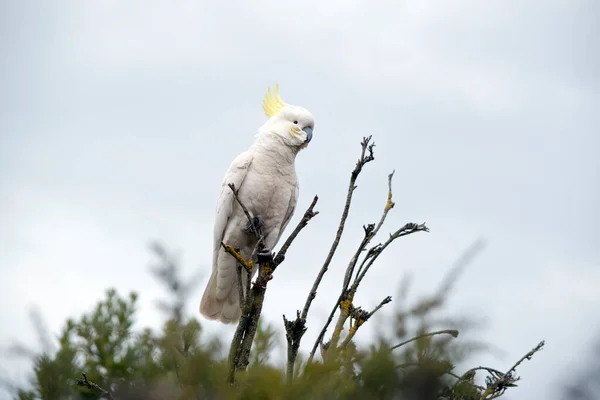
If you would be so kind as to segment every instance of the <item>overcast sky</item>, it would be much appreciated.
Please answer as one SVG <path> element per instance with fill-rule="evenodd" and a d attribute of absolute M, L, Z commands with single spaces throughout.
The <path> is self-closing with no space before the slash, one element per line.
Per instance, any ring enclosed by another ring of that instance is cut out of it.
<path fill-rule="evenodd" d="M 374 135 L 377 159 L 361 175 L 343 243 L 313 307 L 303 349 L 311 345 L 336 293 L 343 270 L 362 234 L 362 224 L 377 221 L 386 196 L 387 174 L 395 169 L 395 206 L 382 235 L 409 221 L 428 223 L 432 232 L 401 239 L 382 257 L 359 293 L 359 304 L 371 309 L 387 294 L 394 296 L 404 273 L 414 274 L 412 294 L 430 292 L 462 251 L 481 236 L 488 246 L 463 275 L 449 304 L 451 312 L 485 318 L 485 329 L 458 338 L 489 340 L 505 354 L 482 354 L 472 362 L 505 368 L 544 338 L 548 347 L 518 371 L 525 378 L 510 399 L 548 398 L 553 380 L 564 377 L 564 367 L 576 369 L 600 322 L 597 311 L 600 300 L 600 169 L 599 165 L 600 77 L 599 3 L 594 0 L 384 1 L 310 0 L 294 3 L 266 0 L 224 2 L 208 1 L 0 1 L 0 346 L 6 347 L 16 339 L 37 346 L 27 310 L 37 304 L 52 332 L 57 334 L 66 318 L 89 310 L 109 287 L 140 292 L 139 326 L 158 326 L 161 320 L 153 305 L 163 292 L 147 271 L 151 257 L 146 243 L 157 238 L 179 252 L 186 276 L 205 271 L 189 310 L 194 316 L 210 269 L 213 215 L 222 177 L 233 158 L 252 144 L 257 128 L 266 121 L 260 103 L 268 86 L 278 82 L 284 101 L 311 109 L 317 122 L 312 143 L 296 158 L 300 187 L 299 208 L 290 226 L 294 226 L 315 194 L 319 194 L 318 215 L 300 236 L 269 286 L 263 317 L 281 327 L 281 316 L 300 308 L 333 238 L 362 135 Z M 22 381 L 26 367 L 0 357 L 0 373 Z M 211 333 L 221 329 L 215 321 L 203 323 Z M 361 343 L 370 340 L 366 326 Z"/>

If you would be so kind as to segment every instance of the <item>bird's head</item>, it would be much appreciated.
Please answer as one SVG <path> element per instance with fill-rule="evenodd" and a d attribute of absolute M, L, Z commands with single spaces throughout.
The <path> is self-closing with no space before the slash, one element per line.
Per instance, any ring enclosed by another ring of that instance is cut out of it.
<path fill-rule="evenodd" d="M 312 113 L 304 108 L 287 104 L 282 101 L 278 92 L 278 85 L 275 85 L 273 94 L 269 88 L 263 103 L 263 108 L 269 119 L 258 131 L 262 134 L 272 134 L 276 135 L 287 145 L 299 150 L 305 148 L 312 139 L 314 124 L 314 119 Z"/>

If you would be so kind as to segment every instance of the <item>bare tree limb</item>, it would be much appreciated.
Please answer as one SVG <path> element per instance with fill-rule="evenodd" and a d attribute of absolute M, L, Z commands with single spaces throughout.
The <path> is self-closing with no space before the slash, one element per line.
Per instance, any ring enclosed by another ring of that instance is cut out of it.
<path fill-rule="evenodd" d="M 350 312 L 350 328 L 348 334 L 344 340 L 341 345 L 343 347 L 347 346 L 356 334 L 357 330 L 379 310 L 386 304 L 390 303 L 392 300 L 391 296 L 388 296 L 382 300 L 376 308 L 369 312 L 363 310 L 359 307 L 354 309 Z"/>
<path fill-rule="evenodd" d="M 252 286 L 250 282 L 252 270 L 254 266 L 252 259 L 246 261 L 240 253 L 228 245 L 223 244 L 225 251 L 234 257 L 247 272 L 246 294 L 243 298 L 240 293 L 240 299 L 244 298 L 241 317 L 233 337 L 228 359 L 229 367 L 227 378 L 228 383 L 234 383 L 236 370 L 245 369 L 249 362 L 250 353 L 262 310 L 267 284 L 272 278 L 272 274 L 279 264 L 283 262 L 287 251 L 299 233 L 318 212 L 313 211 L 318 199 L 316 195 L 298 225 L 284 243 L 282 247 L 275 257 L 269 252 L 268 254 L 263 253 L 262 236 L 258 237 L 259 241 L 254 251 L 258 250 L 258 277 Z M 255 225 L 250 213 L 245 210 L 250 225 L 255 235 L 263 235 Z M 245 207 L 236 194 L 236 198 L 244 210 L 246 208 Z M 234 185 L 228 185 L 231 189 L 235 192 Z M 241 276 L 237 279 L 241 281 Z"/>
<path fill-rule="evenodd" d="M 516 362 L 507 372 L 503 373 L 494 370 L 489 377 L 486 378 L 487 389 L 481 394 L 481 400 L 489 400 L 497 398 L 503 395 L 507 388 L 516 386 L 515 382 L 519 381 L 520 377 L 516 376 L 515 373 L 516 368 L 525 360 L 531 360 L 534 354 L 542 349 L 545 344 L 545 341 L 541 341 L 538 345 L 531 350 Z"/>
<path fill-rule="evenodd" d="M 251 259 L 249 260 L 244 259 L 244 258 L 239 251 L 235 249 L 231 246 L 221 242 L 221 244 L 225 251 L 231 255 L 237 260 L 240 265 L 246 269 L 248 273 L 251 273 L 254 265 L 253 261 Z"/>
<path fill-rule="evenodd" d="M 357 187 L 355 184 L 358 177 L 364 165 L 374 160 L 373 149 L 375 144 L 369 144 L 371 136 L 365 137 L 361 143 L 362 148 L 360 157 L 356 164 L 355 168 L 352 172 L 347 194 L 346 201 L 338 229 L 333 243 L 322 267 L 317 276 L 306 301 L 301 315 L 303 319 L 306 319 L 310 306 L 316 295 L 318 287 L 325 273 L 326 273 L 339 244 L 345 225 L 346 220 L 348 215 L 354 191 Z M 369 154 L 366 154 L 367 150 Z"/>
<path fill-rule="evenodd" d="M 370 236 L 371 236 L 371 239 L 375 237 L 384 223 L 388 213 L 396 204 L 392 201 L 392 183 L 393 175 L 395 174 L 395 170 L 388 175 L 388 195 L 386 204 L 384 208 L 384 211 L 381 217 L 379 222 Z M 370 244 L 370 240 L 361 248 L 361 253 L 366 249 L 366 245 Z M 364 261 L 360 266 L 357 272 L 357 276 L 360 272 L 360 270 L 364 265 Z M 354 266 L 352 267 L 351 276 L 354 269 Z M 347 289 L 349 282 L 348 282 L 345 287 Z M 355 265 L 357 260 L 354 260 L 354 265 Z"/>
<path fill-rule="evenodd" d="M 255 224 L 252 216 L 247 208 L 239 198 L 238 193 L 239 190 L 234 187 L 236 186 L 232 183 L 229 183 L 228 186 L 231 190 L 236 200 L 244 212 L 249 222 L 250 229 L 255 235 L 258 241 L 262 243 L 263 239 L 262 234 Z"/>
<path fill-rule="evenodd" d="M 454 338 L 458 337 L 460 331 L 452 329 L 448 329 L 450 330 L 442 330 L 434 332 L 426 333 L 415 337 L 400 343 L 391 347 L 390 346 L 390 350 L 393 350 L 403 346 L 414 341 L 418 340 L 422 338 L 434 336 L 434 335 L 447 334 L 453 336 Z"/>
<path fill-rule="evenodd" d="M 457 385 L 458 383 L 463 382 L 467 382 L 475 388 L 481 391 L 484 391 L 485 389 L 483 386 L 477 385 L 472 382 L 468 381 L 464 376 L 460 376 L 456 374 L 451 371 L 445 371 L 444 373 L 449 375 L 457 379 L 457 381 L 453 387 Z M 399 364 L 395 367 L 400 369 L 410 367 L 414 367 L 418 368 L 422 366 L 422 364 L 418 363 L 406 363 L 402 364 Z"/>
<path fill-rule="evenodd" d="M 508 375 L 514 373 L 516 369 L 523 361 L 527 360 L 531 360 L 534 354 L 542 349 L 546 342 L 542 340 L 542 341 L 538 343 L 538 345 L 531 350 L 514 364 L 504 375 Z"/>
<path fill-rule="evenodd" d="M 354 191 L 357 188 L 356 181 L 364 166 L 368 163 L 374 160 L 373 150 L 375 145 L 374 143 L 370 143 L 372 136 L 362 138 L 361 147 L 361 155 L 355 166 L 354 170 L 352 171 L 347 193 L 346 200 L 336 235 L 324 263 L 315 280 L 307 298 L 303 309 L 300 318 L 305 322 L 312 302 L 316 296 L 318 288 L 324 275 L 327 271 L 330 264 L 339 244 L 345 226 L 345 222 L 348 215 Z M 319 340 L 317 340 L 311 351 L 308 362 L 312 362 Z"/>
<path fill-rule="evenodd" d="M 366 249 L 371 240 L 376 236 L 386 219 L 388 212 L 393 208 L 395 204 L 392 200 L 393 196 L 392 191 L 392 180 L 395 170 L 388 175 L 388 191 L 387 200 L 380 221 L 376 224 L 370 224 L 364 227 L 365 235 L 358 248 L 347 267 L 341 292 L 331 311 L 329 316 L 315 342 L 314 349 L 321 343 L 338 307 L 340 308 L 340 313 L 332 337 L 330 341 L 330 345 L 336 346 L 340 338 L 343 326 L 350 315 L 354 294 L 347 289 L 349 285 L 357 263 L 360 256 Z M 372 249 L 363 260 L 357 271 L 357 276 L 361 271 L 366 261 L 372 253 Z"/>
<path fill-rule="evenodd" d="M 237 280 L 238 284 L 239 300 L 239 304 L 242 310 L 246 302 L 245 298 L 247 294 L 248 296 L 249 291 L 247 289 L 244 295 L 244 290 L 242 290 L 243 285 L 242 278 L 242 268 L 245 268 L 242 264 L 238 262 L 236 265 Z M 245 275 L 247 276 L 251 276 L 249 273 Z"/>
<path fill-rule="evenodd" d="M 308 223 L 312 218 L 319 214 L 319 212 L 314 210 L 318 200 L 318 196 L 315 196 L 312 202 L 309 207 L 306 211 L 303 217 L 294 230 L 287 239 L 282 246 L 275 256 L 274 259 L 275 268 L 284 261 L 287 252 L 292 243 L 300 232 Z"/>
<path fill-rule="evenodd" d="M 368 253 L 369 260 L 359 275 L 357 275 L 350 290 L 353 295 L 356 291 L 362 280 L 379 255 L 396 239 L 418 232 L 429 232 L 429 228 L 424 224 L 408 223 L 390 235 L 387 241 L 381 246 L 376 246 L 376 249 L 371 252 L 371 257 Z"/>
<path fill-rule="evenodd" d="M 358 272 L 351 287 L 343 292 L 340 297 L 339 304 L 340 311 L 337 322 L 328 346 L 337 346 L 340 339 L 344 324 L 349 317 L 352 307 L 352 303 L 359 285 L 370 268 L 382 252 L 395 240 L 401 237 L 420 231 L 430 231 L 424 224 L 409 223 L 390 235 L 389 239 L 382 245 L 377 245 L 368 251 Z M 335 312 L 335 307 L 330 314 L 330 317 L 324 327 L 315 344 L 321 343 L 328 325 L 331 321 Z"/>
<path fill-rule="evenodd" d="M 82 377 L 78 378 L 77 382 L 78 386 L 82 386 L 92 390 L 96 390 L 98 392 L 102 395 L 107 397 L 110 399 L 114 399 L 113 395 L 108 391 L 102 388 L 95 383 L 91 381 L 88 380 L 86 373 L 82 373 Z"/>

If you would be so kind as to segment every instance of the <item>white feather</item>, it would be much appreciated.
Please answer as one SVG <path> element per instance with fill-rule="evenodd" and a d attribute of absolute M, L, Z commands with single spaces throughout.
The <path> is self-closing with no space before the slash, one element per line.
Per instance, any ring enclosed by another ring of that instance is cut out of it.
<path fill-rule="evenodd" d="M 240 199 L 252 216 L 262 216 L 264 221 L 263 231 L 266 247 L 271 250 L 275 247 L 294 213 L 299 193 L 299 188 L 295 168 L 295 158 L 298 152 L 307 145 L 306 137 L 297 132 L 294 136 L 290 134 L 290 123 L 300 123 L 313 127 L 312 114 L 303 109 L 286 107 L 282 112 L 270 119 L 259 131 L 256 141 L 248 150 L 235 158 L 224 177 L 220 194 L 218 199 L 214 226 L 212 271 L 200 304 L 200 313 L 207 318 L 219 320 L 224 323 L 236 322 L 241 316 L 236 260 L 229 254 L 225 253 L 221 246 L 222 242 L 239 249 L 244 258 L 248 259 L 256 245 L 257 240 L 254 234 L 245 230 L 248 220 L 227 184 L 234 183 Z M 242 282 L 246 281 L 246 274 L 243 270 Z M 257 272 L 254 268 L 252 275 Z"/>

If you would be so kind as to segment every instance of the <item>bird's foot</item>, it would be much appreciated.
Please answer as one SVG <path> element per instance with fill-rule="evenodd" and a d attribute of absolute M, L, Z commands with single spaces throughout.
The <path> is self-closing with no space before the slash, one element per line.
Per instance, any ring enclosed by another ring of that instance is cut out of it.
<path fill-rule="evenodd" d="M 260 215 L 253 217 L 251 221 L 247 221 L 244 231 L 247 233 L 252 233 L 254 229 L 258 232 L 260 232 L 260 231 L 264 225 L 264 218 Z"/>
<path fill-rule="evenodd" d="M 270 249 L 265 248 L 258 252 L 257 257 L 259 264 L 261 264 L 274 261 L 273 260 L 273 254 Z"/>

